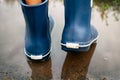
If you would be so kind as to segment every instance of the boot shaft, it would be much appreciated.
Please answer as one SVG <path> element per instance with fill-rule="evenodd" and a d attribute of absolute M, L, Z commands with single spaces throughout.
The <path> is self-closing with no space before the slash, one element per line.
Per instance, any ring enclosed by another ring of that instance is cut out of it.
<path fill-rule="evenodd" d="M 40 34 L 38 35 L 41 36 L 45 35 L 49 32 L 49 28 L 48 24 L 49 26 L 48 15 L 48 0 L 45 0 L 43 3 L 35 5 L 27 5 L 25 1 L 26 0 L 21 0 L 21 4 L 24 17 L 26 24 L 26 29 L 27 33 L 31 34 L 32 37 L 32 34 L 35 38 L 36 34 Z"/>
<path fill-rule="evenodd" d="M 83 26 L 88 26 L 89 27 L 90 26 L 91 12 L 91 0 L 64 0 L 65 10 L 65 23 L 68 24 L 66 23 L 77 24 Z"/>

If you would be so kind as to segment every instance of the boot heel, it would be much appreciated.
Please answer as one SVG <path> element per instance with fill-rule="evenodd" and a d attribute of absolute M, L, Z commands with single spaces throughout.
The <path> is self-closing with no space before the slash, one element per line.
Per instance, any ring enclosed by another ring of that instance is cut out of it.
<path fill-rule="evenodd" d="M 81 47 L 77 49 L 70 48 L 66 48 L 68 47 L 62 45 L 61 48 L 62 46 L 62 50 L 69 52 L 85 52 L 89 50 L 90 48 L 90 46 L 86 47 Z"/>
<path fill-rule="evenodd" d="M 31 55 L 31 53 L 30 53 L 25 50 L 24 51 L 27 61 L 39 62 L 40 61 L 47 61 L 50 57 L 51 50 L 47 53 L 44 55 Z"/>
<path fill-rule="evenodd" d="M 26 60 L 28 61 L 37 62 L 42 62 L 46 61 L 50 58 L 50 54 L 48 55 L 42 59 L 36 60 L 31 59 L 30 57 L 26 56 Z"/>

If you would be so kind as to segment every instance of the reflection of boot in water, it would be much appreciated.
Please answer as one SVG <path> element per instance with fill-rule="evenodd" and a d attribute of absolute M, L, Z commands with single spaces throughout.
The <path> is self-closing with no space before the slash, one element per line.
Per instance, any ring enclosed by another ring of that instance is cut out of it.
<path fill-rule="evenodd" d="M 93 44 L 88 52 L 78 53 L 79 54 L 76 53 L 72 54 L 74 53 L 69 53 L 68 51 L 67 56 L 64 63 L 62 70 L 62 74 L 61 78 L 64 80 L 85 80 L 86 79 L 86 75 L 88 71 L 88 67 L 91 59 L 94 52 L 94 50 L 96 46 L 96 44 Z"/>
<path fill-rule="evenodd" d="M 29 65 L 32 71 L 32 75 L 31 76 L 32 80 L 51 80 L 52 79 L 51 66 L 51 61 L 49 58 L 49 60 L 45 62 L 40 62 L 42 63 L 38 62 L 28 62 Z"/>
<path fill-rule="evenodd" d="M 33 5 L 42 3 L 42 0 L 26 0 L 26 3 L 29 5 Z"/>

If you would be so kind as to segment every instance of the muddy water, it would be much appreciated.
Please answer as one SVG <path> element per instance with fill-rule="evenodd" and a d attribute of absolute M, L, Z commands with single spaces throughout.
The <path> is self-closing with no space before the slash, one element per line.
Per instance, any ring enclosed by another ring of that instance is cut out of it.
<path fill-rule="evenodd" d="M 120 57 L 120 36 L 119 38 L 120 30 L 119 32 L 120 26 L 120 15 L 118 11 L 111 8 L 105 11 L 101 11 L 99 7 L 95 6 L 94 7 L 92 11 L 92 16 L 91 23 L 96 27 L 99 32 L 99 38 L 97 42 L 97 44 L 93 44 L 88 52 L 81 52 L 78 54 L 72 53 L 68 53 L 61 50 L 60 42 L 61 38 L 61 36 L 64 24 L 64 7 L 62 2 L 51 0 L 49 6 L 49 12 L 53 17 L 55 21 L 55 25 L 53 30 L 52 33 L 52 48 L 51 57 L 48 61 L 40 63 L 27 62 L 24 53 L 23 48 L 24 50 L 24 34 L 25 24 L 21 9 L 19 2 L 20 1 L 12 0 L 0 0 L 0 80 L 51 80 L 49 79 L 58 80 L 62 80 L 60 79 L 67 80 L 119 80 L 120 78 L 120 63 L 119 65 Z"/>

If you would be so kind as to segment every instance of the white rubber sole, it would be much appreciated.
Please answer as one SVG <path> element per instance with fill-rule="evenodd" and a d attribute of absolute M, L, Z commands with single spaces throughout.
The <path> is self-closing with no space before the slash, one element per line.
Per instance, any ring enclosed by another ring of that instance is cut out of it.
<path fill-rule="evenodd" d="M 49 55 L 50 55 L 50 53 L 52 49 L 50 49 L 48 53 L 44 55 L 28 55 L 24 47 L 24 52 L 27 57 L 33 60 L 41 60 Z"/>
<path fill-rule="evenodd" d="M 65 44 L 61 43 L 62 46 L 66 46 L 66 47 L 76 49 L 82 47 L 82 48 L 87 47 L 89 47 L 92 43 L 96 42 L 99 37 L 98 35 L 96 38 L 92 40 L 89 44 L 83 45 L 78 44 L 80 43 L 67 43 Z M 69 45 L 67 45 L 67 44 L 68 44 Z"/>

